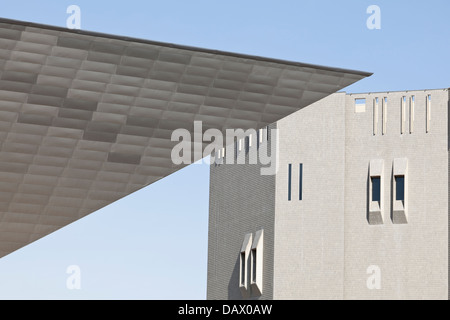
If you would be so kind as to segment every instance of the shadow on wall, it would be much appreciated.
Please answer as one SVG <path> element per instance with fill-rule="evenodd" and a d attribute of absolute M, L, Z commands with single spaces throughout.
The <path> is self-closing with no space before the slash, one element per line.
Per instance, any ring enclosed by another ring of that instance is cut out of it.
<path fill-rule="evenodd" d="M 239 286 L 239 276 L 240 262 L 239 255 L 237 255 L 236 260 L 236 261 L 228 286 L 228 300 L 241 300 L 242 298 L 241 292 Z"/>

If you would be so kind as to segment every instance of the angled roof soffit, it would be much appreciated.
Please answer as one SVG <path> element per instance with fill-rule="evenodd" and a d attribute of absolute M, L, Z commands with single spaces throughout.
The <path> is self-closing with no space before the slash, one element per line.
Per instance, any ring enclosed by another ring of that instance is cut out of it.
<path fill-rule="evenodd" d="M 184 165 L 174 165 L 171 160 L 171 151 L 176 143 L 171 141 L 172 131 L 182 127 L 193 133 L 194 121 L 202 121 L 203 129 L 216 128 L 224 132 L 227 128 L 256 129 L 268 125 L 369 75 L 368 73 L 209 50 L 48 26 L 5 19 L 0 19 L 0 258 L 72 222 L 181 169 Z"/>

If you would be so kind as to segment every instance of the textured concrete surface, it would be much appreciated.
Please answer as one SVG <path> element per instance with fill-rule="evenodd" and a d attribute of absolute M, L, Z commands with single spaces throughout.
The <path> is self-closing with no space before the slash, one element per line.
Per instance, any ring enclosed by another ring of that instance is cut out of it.
<path fill-rule="evenodd" d="M 208 248 L 208 270 L 207 299 L 224 299 L 241 300 L 242 296 L 239 287 L 239 256 L 242 243 L 246 234 L 252 233 L 254 237 L 257 231 L 264 229 L 263 286 L 264 290 L 262 296 L 251 298 L 264 299 L 273 299 L 273 267 L 274 245 L 275 175 L 261 176 L 260 171 L 260 166 L 249 164 L 247 152 L 245 164 L 211 165 L 210 204 Z M 257 144 L 253 143 L 251 148 L 257 148 Z M 275 129 L 275 123 L 269 127 Z M 267 143 L 272 143 L 271 138 Z M 244 147 L 242 152 L 246 152 Z"/>
<path fill-rule="evenodd" d="M 448 108 L 448 90 L 417 91 L 347 95 L 346 118 L 345 220 L 345 274 L 344 299 L 448 299 L 448 152 L 447 146 L 448 140 L 447 120 Z M 368 224 L 364 212 L 367 206 L 366 198 L 367 168 L 371 159 L 383 159 L 385 164 L 384 177 L 385 198 L 383 224 L 374 226 Z M 395 224 L 392 216 L 393 208 L 392 194 L 393 178 L 393 163 L 396 158 L 406 158 L 408 162 L 408 224 Z M 372 128 L 373 109 L 368 109 L 366 113 L 351 113 L 353 99 L 365 97 L 370 104 L 375 97 L 381 99 L 387 96 L 388 102 L 387 127 L 385 135 L 373 135 Z M 401 101 L 403 96 L 409 97 L 415 95 L 414 132 L 401 134 Z M 367 268 L 372 265 L 378 266 L 381 271 L 381 290 L 368 290 L 366 284 Z M 432 114 L 430 132 L 426 134 L 426 98 L 430 93 L 432 97 Z"/>
<path fill-rule="evenodd" d="M 280 137 L 280 170 L 276 178 L 275 231 L 274 260 L 274 299 L 293 299 L 342 298 L 344 267 L 344 212 L 345 154 L 345 93 L 338 93 L 309 106 L 303 110 L 281 120 L 277 123 Z M 287 202 L 287 172 L 288 164 L 292 164 L 292 200 Z M 303 196 L 300 202 L 298 195 L 299 163 L 303 163 Z"/>
<path fill-rule="evenodd" d="M 243 167 L 211 168 L 211 204 L 209 269 L 214 275 L 208 273 L 209 298 L 239 298 L 231 270 L 245 233 L 255 231 L 258 224 L 264 224 L 270 239 L 265 247 L 265 278 L 271 285 L 261 298 L 286 299 L 448 299 L 449 295 L 449 165 L 449 91 L 445 89 L 415 91 L 355 94 L 335 93 L 277 122 L 279 133 L 280 169 L 275 178 L 274 186 L 269 188 L 258 175 L 258 165 Z M 378 170 L 382 177 L 381 218 L 378 224 L 370 224 L 369 211 L 369 171 L 371 162 L 383 162 L 383 170 Z M 406 173 L 405 197 L 406 219 L 397 219 L 394 213 L 400 204 L 394 199 L 394 162 L 396 173 Z M 302 200 L 298 200 L 299 163 L 303 163 Z M 263 195 L 251 207 L 243 206 L 250 195 Z M 288 200 L 288 164 L 292 164 L 291 183 L 291 201 Z M 366 107 L 355 106 L 355 99 L 366 99 Z M 431 95 L 431 107 L 427 113 L 426 100 Z M 374 278 L 378 281 L 376 286 L 367 285 Z M 218 246 L 218 238 L 227 244 Z M 266 213 L 255 217 L 255 211 Z M 409 107 L 414 95 L 414 108 Z M 218 219 L 218 203 L 222 220 Z"/>

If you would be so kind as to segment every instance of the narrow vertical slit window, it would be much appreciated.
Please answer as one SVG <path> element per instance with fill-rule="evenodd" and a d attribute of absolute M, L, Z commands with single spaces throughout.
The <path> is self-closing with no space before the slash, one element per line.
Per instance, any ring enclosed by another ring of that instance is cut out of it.
<path fill-rule="evenodd" d="M 247 285 L 246 284 L 245 282 L 246 276 L 246 261 L 245 252 L 241 252 L 241 256 L 240 258 L 241 264 L 241 268 L 240 272 L 241 272 L 240 276 L 241 281 L 240 285 L 243 286 Z"/>
<path fill-rule="evenodd" d="M 426 132 L 428 133 L 430 132 L 431 120 L 431 95 L 428 95 L 426 99 Z"/>
<path fill-rule="evenodd" d="M 406 98 L 404 95 L 401 100 L 401 134 L 404 134 L 406 129 Z"/>
<path fill-rule="evenodd" d="M 410 101 L 410 133 L 413 133 L 414 131 L 414 124 L 415 100 L 415 96 L 411 96 Z"/>
<path fill-rule="evenodd" d="M 382 118 L 383 116 L 382 125 L 382 133 L 384 136 L 387 132 L 387 99 L 385 96 L 382 101 L 383 106 L 382 107 Z"/>
<path fill-rule="evenodd" d="M 373 135 L 377 135 L 378 133 L 378 123 L 379 103 L 379 99 L 377 98 L 375 98 L 373 102 Z"/>
<path fill-rule="evenodd" d="M 266 140 L 269 141 L 270 137 L 270 130 L 268 125 L 266 128 Z"/>
<path fill-rule="evenodd" d="M 303 176 L 303 164 L 300 164 L 299 167 L 299 199 L 301 202 L 302 198 Z"/>
<path fill-rule="evenodd" d="M 257 276 L 257 250 L 258 249 L 254 248 L 251 250 L 252 268 L 252 280 L 251 278 L 252 283 L 256 282 Z"/>
<path fill-rule="evenodd" d="M 291 184 L 292 180 L 291 182 L 292 176 L 292 164 L 289 164 L 288 167 L 288 201 L 291 201 Z"/>
<path fill-rule="evenodd" d="M 261 296 L 263 292 L 263 275 L 264 269 L 263 262 L 264 246 L 263 242 L 264 234 L 264 230 L 260 230 L 255 233 L 255 235 L 251 249 L 250 258 L 251 267 L 250 268 L 251 292 L 252 296 Z"/>

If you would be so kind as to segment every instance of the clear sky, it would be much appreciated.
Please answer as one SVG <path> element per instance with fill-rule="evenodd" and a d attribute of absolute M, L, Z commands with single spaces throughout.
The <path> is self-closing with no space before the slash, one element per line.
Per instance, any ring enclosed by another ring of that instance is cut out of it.
<path fill-rule="evenodd" d="M 74 4 L 81 8 L 81 29 L 172 43 L 351 69 L 374 72 L 373 76 L 344 89 L 348 92 L 364 92 L 450 88 L 450 0 L 413 1 L 399 0 L 311 0 L 305 1 L 227 0 L 103 1 L 0 0 L 0 17 L 66 27 L 67 6 Z M 192 165 L 7 256 L 0 260 L 0 299 L 206 299 L 208 214 L 209 196 L 209 167 L 205 165 Z M 65 284 L 69 276 L 65 270 L 72 265 L 79 266 L 81 273 L 81 290 L 69 290 Z M 370 16 L 366 11 L 370 5 L 378 5 L 381 11 L 381 29 L 370 30 L 366 23 Z"/>

